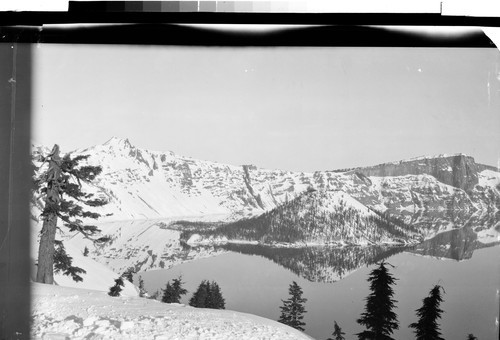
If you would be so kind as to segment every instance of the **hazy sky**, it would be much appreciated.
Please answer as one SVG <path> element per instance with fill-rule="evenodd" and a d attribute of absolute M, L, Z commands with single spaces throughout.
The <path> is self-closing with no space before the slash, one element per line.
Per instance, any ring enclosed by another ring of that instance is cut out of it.
<path fill-rule="evenodd" d="M 375 164 L 418 156 L 462 152 L 475 157 L 478 162 L 495 165 L 500 157 L 500 56 L 498 49 L 412 48 L 245 48 L 134 46 L 42 45 L 35 49 L 33 141 L 49 146 L 57 142 L 65 151 L 103 143 L 113 136 L 127 138 L 137 147 L 162 151 L 170 150 L 182 155 L 231 164 L 254 164 L 260 167 L 300 171 L 324 170 Z"/>

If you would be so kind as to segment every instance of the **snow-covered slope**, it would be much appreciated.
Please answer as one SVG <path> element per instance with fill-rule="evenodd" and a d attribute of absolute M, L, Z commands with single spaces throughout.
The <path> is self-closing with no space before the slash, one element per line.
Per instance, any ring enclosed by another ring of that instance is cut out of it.
<path fill-rule="evenodd" d="M 132 146 L 128 140 L 113 138 L 104 144 L 78 151 L 74 154 L 90 154 L 89 164 L 102 166 L 103 172 L 96 181 L 94 190 L 100 191 L 111 202 L 100 211 L 104 214 L 113 214 L 106 220 L 121 220 L 203 215 L 227 215 L 236 214 L 240 216 L 259 213 L 275 206 L 298 191 L 305 190 L 307 186 L 303 184 L 293 189 L 288 190 L 299 177 L 299 175 L 281 171 L 259 170 L 256 181 L 252 172 L 253 167 L 228 165 L 194 159 L 177 155 L 172 152 L 159 152 L 144 150 Z M 283 188 L 274 192 L 269 186 L 271 182 Z M 279 176 L 283 181 L 272 182 Z"/>
<path fill-rule="evenodd" d="M 500 174 L 485 166 L 477 165 L 471 157 L 463 155 L 440 156 L 345 171 L 320 171 L 308 173 L 261 169 L 252 165 L 229 165 L 189 158 L 170 152 L 149 151 L 135 147 L 127 139 L 113 138 L 103 144 L 75 151 L 75 154 L 90 154 L 89 163 L 102 166 L 103 170 L 91 190 L 108 198 L 109 202 L 101 212 L 112 215 L 105 220 L 153 219 L 200 215 L 215 215 L 234 220 L 245 217 L 258 215 L 298 196 L 309 188 L 324 191 L 343 191 L 355 198 L 364 205 L 382 212 L 386 211 L 398 215 L 412 214 L 418 211 L 441 210 L 461 210 L 471 214 L 477 210 L 500 209 L 500 193 L 498 189 Z"/>
<path fill-rule="evenodd" d="M 139 297 L 110 297 L 104 292 L 39 284 L 33 284 L 32 295 L 32 339 L 40 340 L 45 339 L 110 339 L 123 340 L 128 339 L 159 340 L 190 339 L 233 340 L 266 339 L 273 340 L 278 339 L 299 340 L 312 339 L 304 333 L 274 321 L 253 315 L 226 310 L 199 309 L 177 304 L 167 304 Z"/>
<path fill-rule="evenodd" d="M 396 220 L 392 221 L 386 217 L 377 214 L 346 193 L 329 191 L 318 191 L 310 190 L 272 210 L 259 216 L 230 223 L 214 228 L 184 232 L 182 236 L 188 244 L 217 244 L 231 242 L 256 242 L 269 245 L 283 244 L 296 246 L 313 245 L 352 245 L 403 244 L 416 243 L 421 241 L 419 234 L 409 226 L 400 226 Z"/>

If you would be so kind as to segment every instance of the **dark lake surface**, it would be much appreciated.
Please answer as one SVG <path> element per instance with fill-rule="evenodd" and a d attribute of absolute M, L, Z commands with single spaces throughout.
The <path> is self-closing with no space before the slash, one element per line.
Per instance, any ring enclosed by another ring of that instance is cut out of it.
<path fill-rule="evenodd" d="M 145 282 L 146 289 L 151 293 L 165 287 L 166 282 L 181 275 L 188 293 L 181 302 L 186 304 L 201 280 L 214 280 L 220 285 L 228 309 L 254 314 L 277 320 L 280 314 L 281 299 L 288 299 L 288 285 L 294 280 L 301 286 L 307 299 L 305 319 L 306 333 L 317 339 L 326 339 L 332 334 L 334 319 L 346 334 L 346 339 L 355 339 L 354 334 L 363 330 L 356 322 L 365 307 L 364 299 L 369 294 L 368 277 L 376 262 L 384 258 L 395 267 L 389 270 L 398 280 L 394 289 L 400 329 L 395 332 L 394 339 L 414 339 L 414 334 L 408 325 L 417 321 L 415 310 L 421 307 L 423 299 L 436 283 L 445 288 L 444 301 L 441 306 L 444 312 L 440 321 L 442 334 L 445 339 L 465 339 L 470 332 L 482 340 L 497 339 L 499 306 L 498 290 L 500 286 L 500 245 L 493 246 L 464 252 L 463 241 L 456 240 L 451 247 L 446 245 L 437 250 L 441 257 L 430 256 L 424 246 L 420 250 L 399 248 L 383 248 L 356 247 L 340 250 L 324 248 L 303 250 L 297 249 L 281 249 L 240 245 L 231 245 L 228 253 L 179 265 L 167 270 L 157 270 L 140 273 Z M 462 256 L 446 257 L 442 254 L 454 253 L 453 247 L 462 246 Z M 344 262 L 340 267 L 334 263 L 337 258 Z"/>

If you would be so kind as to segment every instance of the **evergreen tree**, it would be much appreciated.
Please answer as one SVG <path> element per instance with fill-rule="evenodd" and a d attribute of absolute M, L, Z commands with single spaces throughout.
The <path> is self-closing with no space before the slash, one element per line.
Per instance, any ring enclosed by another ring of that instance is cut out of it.
<path fill-rule="evenodd" d="M 397 317 L 393 310 L 397 301 L 392 299 L 394 292 L 391 286 L 395 284 L 396 279 L 388 272 L 385 262 L 381 262 L 380 265 L 371 272 L 368 281 L 370 285 L 371 294 L 366 299 L 366 304 L 365 311 L 357 321 L 360 324 L 365 326 L 366 330 L 360 333 L 356 334 L 360 340 L 394 340 L 391 336 L 394 330 L 399 328 Z"/>
<path fill-rule="evenodd" d="M 187 290 L 182 287 L 183 283 L 181 275 L 177 278 L 172 280 L 172 284 L 171 285 L 169 280 L 169 282 L 167 282 L 165 290 L 163 290 L 162 302 L 167 303 L 180 303 L 181 296 L 187 294 Z"/>
<path fill-rule="evenodd" d="M 78 274 L 84 274 L 87 272 L 83 269 L 72 265 L 72 258 L 66 252 L 63 244 L 61 241 L 55 240 L 54 263 L 54 273 L 62 272 L 64 275 L 71 276 L 75 282 L 83 281 L 83 278 Z"/>
<path fill-rule="evenodd" d="M 147 291 L 146 291 L 144 286 L 144 282 L 141 276 L 139 276 L 139 296 L 142 297 L 147 297 Z"/>
<path fill-rule="evenodd" d="M 124 278 L 131 283 L 133 283 L 133 279 L 134 269 L 133 267 L 129 267 L 122 275 L 123 279 Z"/>
<path fill-rule="evenodd" d="M 71 232 L 78 232 L 95 243 L 102 243 L 108 241 L 107 237 L 95 238 L 100 231 L 96 226 L 83 224 L 82 219 L 86 218 L 97 219 L 101 215 L 84 209 L 83 206 L 95 207 L 105 205 L 106 201 L 94 198 L 92 194 L 82 192 L 82 182 L 91 182 L 103 170 L 98 166 L 82 166 L 78 163 L 85 160 L 90 156 L 79 156 L 73 157 L 69 154 L 64 155 L 61 159 L 59 147 L 56 143 L 48 156 L 38 155 L 34 161 L 42 163 L 34 169 L 39 173 L 35 174 L 33 194 L 41 196 L 32 199 L 32 203 L 43 199 L 44 205 L 41 216 L 43 220 L 38 256 L 36 282 L 53 284 L 54 263 L 66 273 L 75 272 L 71 268 L 71 262 L 57 262 L 61 257 L 56 257 L 55 240 L 58 218 L 62 221 L 64 226 Z M 48 167 L 43 167 L 46 162 Z"/>
<path fill-rule="evenodd" d="M 477 340 L 479 339 L 472 334 L 468 334 L 467 340 Z"/>
<path fill-rule="evenodd" d="M 218 309 L 225 309 L 225 300 L 223 297 L 219 286 L 216 282 L 212 282 L 209 286 L 208 294 L 207 299 L 207 308 Z"/>
<path fill-rule="evenodd" d="M 338 322 L 334 321 L 334 331 L 332 334 L 333 337 L 331 338 L 326 339 L 329 340 L 345 340 L 345 336 L 344 338 L 345 333 L 343 332 L 341 328 L 337 323 Z"/>
<path fill-rule="evenodd" d="M 209 286 L 209 282 L 205 280 L 203 280 L 200 284 L 195 292 L 191 298 L 189 302 L 189 305 L 194 307 L 201 308 L 207 308 L 206 303 L 208 296 Z"/>
<path fill-rule="evenodd" d="M 423 299 L 423 306 L 416 310 L 417 315 L 419 318 L 418 322 L 412 324 L 408 327 L 414 328 L 414 332 L 417 340 L 444 340 L 441 336 L 439 324 L 437 322 L 441 317 L 443 311 L 440 307 L 440 304 L 443 300 L 441 294 L 442 287 L 436 284 L 431 290 L 428 297 Z"/>
<path fill-rule="evenodd" d="M 289 291 L 290 297 L 288 300 L 282 300 L 284 306 L 280 306 L 281 311 L 281 315 L 278 321 L 301 331 L 304 331 L 305 322 L 302 321 L 304 317 L 303 314 L 306 313 L 304 303 L 307 302 L 307 299 L 302 297 L 303 292 L 300 286 L 294 281 L 289 287 Z"/>
<path fill-rule="evenodd" d="M 168 281 L 164 290 L 163 291 L 162 289 L 163 293 L 161 301 L 165 303 L 172 303 L 174 299 L 174 292 L 172 286 L 170 285 L 170 281 Z"/>
<path fill-rule="evenodd" d="M 181 296 L 187 294 L 188 291 L 182 287 L 184 283 L 183 281 L 182 283 L 182 276 L 179 276 L 179 277 L 172 280 L 172 286 L 174 293 L 174 302 L 179 303 L 180 303 Z"/>
<path fill-rule="evenodd" d="M 108 295 L 113 296 L 113 297 L 120 296 L 120 292 L 122 291 L 122 286 L 123 288 L 124 284 L 122 277 L 119 277 L 119 278 L 115 280 L 115 285 L 111 287 L 110 288 Z"/>
<path fill-rule="evenodd" d="M 87 257 L 89 253 L 89 250 L 87 246 L 86 245 L 83 252 L 83 256 Z"/>
<path fill-rule="evenodd" d="M 200 284 L 198 288 L 189 301 L 189 305 L 194 307 L 203 308 L 221 309 L 225 309 L 225 300 L 222 295 L 220 288 L 216 282 L 212 281 L 211 284 L 208 280 L 203 280 Z"/>

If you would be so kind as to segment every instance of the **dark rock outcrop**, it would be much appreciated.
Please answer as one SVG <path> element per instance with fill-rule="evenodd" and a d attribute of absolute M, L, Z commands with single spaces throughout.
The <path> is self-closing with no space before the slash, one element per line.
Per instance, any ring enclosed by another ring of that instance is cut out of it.
<path fill-rule="evenodd" d="M 428 158 L 422 158 L 411 160 L 390 163 L 386 163 L 373 166 L 360 168 L 350 171 L 350 173 L 360 173 L 366 176 L 377 176 L 379 177 L 392 176 L 419 175 L 424 174 L 432 175 L 439 181 L 448 185 L 468 191 L 472 190 L 478 182 L 478 172 L 487 169 L 494 167 L 479 166 L 475 163 L 474 158 L 461 154 L 450 156 L 443 156 Z"/>

